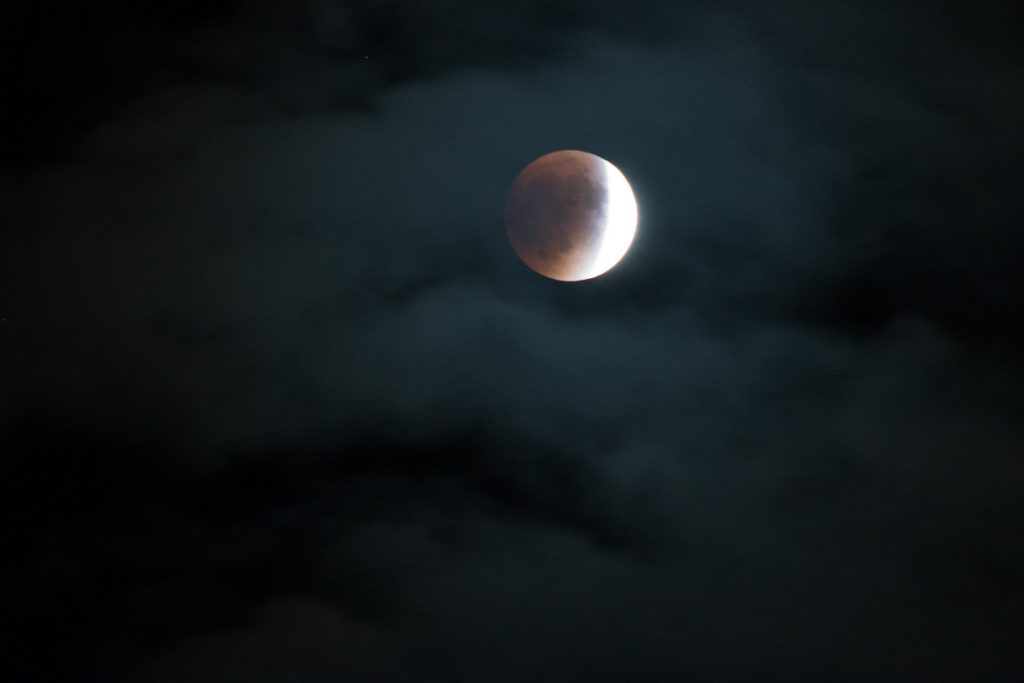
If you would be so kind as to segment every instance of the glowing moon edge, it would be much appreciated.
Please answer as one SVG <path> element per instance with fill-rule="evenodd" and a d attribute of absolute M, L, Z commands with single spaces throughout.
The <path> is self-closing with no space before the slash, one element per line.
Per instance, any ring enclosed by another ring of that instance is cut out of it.
<path fill-rule="evenodd" d="M 638 220 L 638 209 L 634 193 L 627 179 L 615 165 L 598 157 L 602 163 L 603 179 L 605 183 L 607 195 L 607 203 L 601 235 L 601 242 L 591 266 L 577 279 L 582 280 L 594 278 L 610 270 L 623 258 L 630 248 L 635 237 Z"/>

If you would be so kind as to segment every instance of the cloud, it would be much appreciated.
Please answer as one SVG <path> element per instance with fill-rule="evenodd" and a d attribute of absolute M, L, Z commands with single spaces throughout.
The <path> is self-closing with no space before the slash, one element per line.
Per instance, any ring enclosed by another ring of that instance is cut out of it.
<path fill-rule="evenodd" d="M 285 596 L 262 605 L 251 623 L 241 627 L 194 636 L 174 646 L 131 678 L 138 681 L 250 681 L 256 679 L 264 681 L 372 681 L 427 680 L 418 677 L 391 636 L 377 627 L 347 618 L 321 602 L 298 596 Z"/>
<path fill-rule="evenodd" d="M 747 8 L 658 15 L 671 30 L 640 45 L 599 17 L 574 30 L 523 2 L 486 35 L 538 30 L 559 49 L 477 51 L 478 26 L 492 15 L 473 9 L 442 39 L 431 34 L 461 8 L 399 14 L 380 44 L 396 45 L 382 68 L 351 61 L 374 35 L 370 4 L 313 22 L 319 42 L 296 44 L 294 23 L 213 29 L 190 54 L 206 71 L 125 105 L 90 132 L 65 161 L 18 175 L 3 191 L 5 356 L 0 403 L 8 435 L 41 483 L 67 469 L 66 481 L 27 509 L 87 502 L 82 487 L 170 530 L 154 537 L 131 525 L 113 527 L 109 541 L 83 552 L 82 572 L 96 580 L 113 567 L 135 577 L 118 590 L 125 602 L 96 637 L 146 680 L 305 675 L 378 680 L 524 680 L 626 680 L 783 678 L 793 680 L 938 675 L 996 679 L 1015 668 L 1010 628 L 1021 598 L 1019 424 L 1021 401 L 1012 265 L 1018 255 L 1013 71 L 995 67 L 986 53 L 953 70 L 931 41 L 956 37 L 939 18 L 905 50 L 897 39 L 909 19 L 880 10 L 838 15 L 794 5 L 790 24 Z M 552 286 L 518 264 L 504 240 L 499 210 L 512 177 L 535 156 L 556 148 L 586 148 L 615 162 L 631 179 L 642 207 L 634 251 L 607 277 L 577 286 Z M 136 643 L 111 622 L 126 613 L 140 618 L 152 640 Z M 86 538 L 111 524 L 107 512 L 79 512 Z M 53 567 L 55 553 L 27 542 L 28 567 Z M 73 535 L 59 519 L 44 518 L 56 549 Z M 156 612 L 175 616 L 165 627 L 143 607 L 156 581 Z M 78 581 L 56 572 L 52 581 L 73 591 Z M 189 568 L 163 578 L 164 561 Z"/>
<path fill-rule="evenodd" d="M 643 178 L 644 154 L 657 177 L 687 180 L 679 215 L 647 217 L 632 260 L 651 259 L 650 276 L 678 294 L 677 302 L 696 307 L 720 276 L 699 263 L 701 240 L 747 241 L 756 253 L 775 224 L 800 232 L 773 243 L 774 252 L 813 236 L 800 178 L 781 166 L 751 176 L 749 152 L 736 147 L 748 114 L 717 95 L 714 77 L 725 81 L 758 63 L 701 65 L 686 53 L 598 47 L 582 36 L 580 58 L 534 77 L 473 72 L 403 88 L 382 99 L 376 117 L 347 114 L 284 120 L 262 111 L 249 94 L 205 86 L 162 93 L 132 107 L 93 134 L 76 161 L 23 182 L 18 209 L 54 241 L 25 237 L 20 243 L 18 306 L 9 317 L 25 330 L 23 354 L 33 357 L 42 342 L 56 345 L 44 369 L 22 362 L 14 373 L 40 376 L 15 380 L 80 403 L 103 382 L 113 387 L 95 399 L 120 403 L 103 410 L 112 415 L 150 406 L 160 416 L 175 415 L 186 439 L 217 448 L 245 448 L 324 428 L 357 394 L 347 391 L 375 361 L 373 339 L 415 317 L 425 339 L 443 325 L 455 344 L 476 334 L 457 318 L 474 325 L 492 309 L 513 317 L 492 322 L 525 344 L 538 345 L 550 307 L 583 300 L 551 301 L 537 282 L 524 286 L 502 236 L 498 210 L 510 177 L 536 154 L 556 146 L 589 148 L 620 162 L 650 206 L 664 206 L 676 190 Z M 458 304 L 480 309 L 459 311 L 429 303 L 436 289 L 480 288 Z M 720 195 L 723 186 L 750 198 L 763 215 L 750 224 L 728 215 L 736 210 L 733 193 Z M 782 108 L 760 84 L 751 82 L 743 97 L 782 117 Z M 731 288 L 749 291 L 768 275 L 754 258 L 742 280 L 731 279 Z M 567 345 L 546 363 L 586 374 Z M 626 295 L 642 302 L 649 282 L 636 283 L 625 282 Z M 712 281 L 689 287 L 679 278 L 702 270 Z M 511 369 L 524 350 L 512 346 L 503 362 Z M 53 301 L 53 313 L 39 312 L 36 301 Z M 679 80 L 678 66 L 693 71 L 696 78 Z M 222 414 L 227 404 L 237 409 L 237 419 Z M 399 351 L 417 356 L 415 344 Z"/>

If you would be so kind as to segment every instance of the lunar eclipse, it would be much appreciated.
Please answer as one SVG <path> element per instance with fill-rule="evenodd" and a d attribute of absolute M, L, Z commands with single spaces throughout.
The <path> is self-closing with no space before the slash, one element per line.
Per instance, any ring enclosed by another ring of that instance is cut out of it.
<path fill-rule="evenodd" d="M 602 275 L 618 263 L 631 246 L 637 226 L 637 206 L 631 187 L 623 174 L 611 163 L 593 154 L 574 150 L 563 150 L 547 154 L 533 161 L 516 177 L 508 196 L 505 212 L 506 229 L 513 249 L 523 262 L 539 274 L 559 281 L 582 281 Z"/>
<path fill-rule="evenodd" d="M 0 458 L 6 632 L 0 682 L 143 683 L 1024 683 L 1024 13 L 1021 0 L 738 0 L 728 1 L 210 0 L 69 3 L 11 0 L 0 3 L 4 112 L 0 148 Z"/>

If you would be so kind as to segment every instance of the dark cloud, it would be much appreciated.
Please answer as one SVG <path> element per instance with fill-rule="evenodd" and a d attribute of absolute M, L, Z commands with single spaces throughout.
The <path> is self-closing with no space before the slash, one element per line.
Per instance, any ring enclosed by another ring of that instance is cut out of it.
<path fill-rule="evenodd" d="M 777 11 L 742 2 L 655 10 L 640 2 L 599 12 L 577 3 L 513 3 L 504 13 L 458 4 L 354 3 L 312 3 L 288 13 L 244 4 L 96 21 L 101 35 L 146 38 L 139 64 L 118 43 L 96 51 L 80 36 L 71 53 L 124 56 L 126 74 L 82 64 L 111 82 L 96 111 L 82 105 L 80 73 L 55 98 L 72 106 L 50 147 L 28 136 L 0 191 L 4 252 L 0 436 L 19 587 L 12 611 L 21 624 L 27 672 L 55 671 L 73 680 L 463 681 L 668 680 L 1007 680 L 1023 671 L 1013 632 L 1022 604 L 1022 411 L 1019 280 L 1021 58 L 1001 4 L 967 15 L 958 6 L 787 3 Z M 519 265 L 504 240 L 500 211 L 510 180 L 531 159 L 555 148 L 584 148 L 616 162 L 633 182 L 642 210 L 637 242 L 621 266 L 596 282 L 554 287 Z M 154 70 L 150 57 L 167 46 L 169 71 Z"/>

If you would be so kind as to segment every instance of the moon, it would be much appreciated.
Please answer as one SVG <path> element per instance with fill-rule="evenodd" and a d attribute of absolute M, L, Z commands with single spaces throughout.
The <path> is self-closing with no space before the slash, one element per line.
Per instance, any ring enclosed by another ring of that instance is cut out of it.
<path fill-rule="evenodd" d="M 630 248 L 636 232 L 638 213 L 635 197 L 627 179 L 613 164 L 594 154 L 576 150 L 560 150 L 543 155 L 524 168 L 513 182 L 505 205 L 505 221 L 508 238 L 514 251 L 525 264 L 538 273 L 551 279 L 568 282 L 586 280 L 602 275 L 616 265 Z"/>

